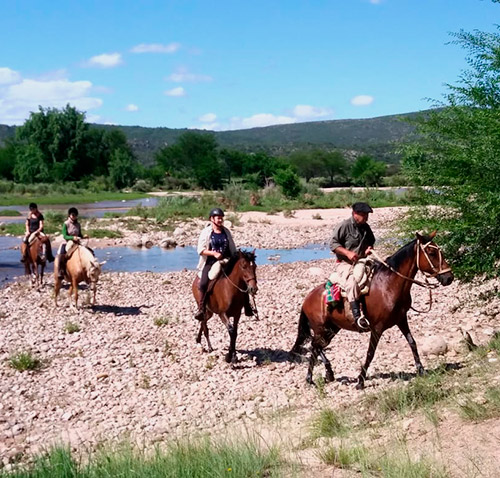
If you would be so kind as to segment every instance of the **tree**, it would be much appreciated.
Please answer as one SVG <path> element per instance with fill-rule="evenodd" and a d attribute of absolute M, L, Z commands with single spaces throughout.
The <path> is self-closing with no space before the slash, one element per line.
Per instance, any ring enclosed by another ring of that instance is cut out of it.
<path fill-rule="evenodd" d="M 412 184 L 430 186 L 421 192 L 427 201 L 444 207 L 447 212 L 443 214 L 443 209 L 427 209 L 420 215 L 414 214 L 412 223 L 429 229 L 438 227 L 447 231 L 440 239 L 446 254 L 452 261 L 455 274 L 467 280 L 480 273 L 491 275 L 498 274 L 500 254 L 500 227 L 498 219 L 500 215 L 500 36 L 498 25 L 495 33 L 476 32 L 470 33 L 462 31 L 453 35 L 457 44 L 468 50 L 467 60 L 470 68 L 460 75 L 457 86 L 448 85 L 449 90 L 439 108 L 427 115 L 418 119 L 417 124 L 421 137 L 420 143 L 407 148 L 403 160 L 403 170 Z"/>
<path fill-rule="evenodd" d="M 85 122 L 85 115 L 69 105 L 60 111 L 54 108 L 45 108 L 39 107 L 38 113 L 31 113 L 29 118 L 23 125 L 16 129 L 16 140 L 19 145 L 17 162 L 27 158 L 33 159 L 34 149 L 38 150 L 36 157 L 45 164 L 43 168 L 49 170 L 49 180 L 62 181 L 78 179 L 77 167 L 80 163 L 85 164 L 87 158 L 86 151 L 86 135 L 88 131 L 88 126 Z M 17 170 L 28 170 L 20 164 Z M 29 151 L 22 150 L 27 147 Z"/>
<path fill-rule="evenodd" d="M 11 140 L 7 140 L 5 146 L 2 148 L 0 148 L 0 177 L 5 179 L 10 180 L 14 179 L 14 170 L 16 158 L 16 150 L 15 146 Z"/>
<path fill-rule="evenodd" d="M 385 173 L 386 168 L 385 164 L 374 160 L 369 155 L 361 155 L 355 161 L 351 169 L 351 175 L 357 184 L 365 186 L 375 186 L 380 184 L 381 180 Z"/>
<path fill-rule="evenodd" d="M 290 163 L 297 171 L 299 175 L 305 178 L 307 183 L 312 178 L 321 176 L 325 169 L 324 167 L 324 163 L 321 158 L 321 152 L 317 151 L 298 151 L 291 154 L 289 158 Z"/>
<path fill-rule="evenodd" d="M 280 186 L 284 195 L 289 198 L 293 199 L 297 198 L 300 193 L 302 188 L 300 182 L 300 178 L 289 166 L 283 169 L 279 169 L 274 175 L 274 180 L 278 186 Z"/>
<path fill-rule="evenodd" d="M 329 176 L 331 185 L 333 185 L 335 182 L 334 178 L 340 176 L 345 176 L 347 169 L 347 163 L 343 155 L 340 151 L 331 151 L 329 152 L 322 152 L 319 156 L 326 174 Z"/>

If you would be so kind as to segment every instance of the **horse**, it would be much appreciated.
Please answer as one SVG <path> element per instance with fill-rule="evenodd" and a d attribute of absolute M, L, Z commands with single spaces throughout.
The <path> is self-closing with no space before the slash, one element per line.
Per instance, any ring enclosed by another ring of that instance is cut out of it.
<path fill-rule="evenodd" d="M 238 250 L 223 269 L 219 277 L 210 284 L 206 301 L 206 313 L 204 318 L 201 322 L 196 342 L 201 344 L 201 337 L 203 332 L 206 339 L 208 350 L 213 351 L 210 341 L 207 323 L 213 314 L 218 314 L 228 331 L 230 338 L 229 349 L 225 357 L 226 362 L 233 363 L 237 362 L 236 351 L 236 344 L 238 325 L 245 299 L 246 294 L 255 294 L 258 290 L 256 274 L 255 252 Z M 192 285 L 192 291 L 197 303 L 200 298 L 199 279 L 197 275 Z M 232 316 L 233 324 L 229 323 Z"/>
<path fill-rule="evenodd" d="M 41 287 L 43 283 L 44 270 L 47 262 L 47 255 L 50 259 L 52 256 L 49 237 L 44 235 L 36 235 L 30 243 L 29 246 L 23 242 L 21 246 L 21 252 L 24 257 L 25 255 L 24 263 L 26 275 L 30 275 L 33 286 Z M 25 251 L 28 246 L 28 252 Z"/>
<path fill-rule="evenodd" d="M 384 331 L 396 325 L 405 337 L 411 349 L 418 374 L 422 375 L 424 371 L 418 352 L 416 343 L 409 329 L 407 314 L 412 302 L 410 291 L 413 283 L 431 288 L 438 284 L 428 284 L 427 277 L 435 277 L 442 286 L 450 285 L 454 278 L 453 274 L 440 249 L 433 241 L 436 231 L 428 236 L 416 235 L 416 239 L 405 245 L 385 261 L 379 262 L 375 265 L 369 292 L 362 299 L 365 313 L 370 325 L 370 340 L 365 362 L 358 377 L 356 388 L 359 390 L 364 388 L 367 371 L 375 353 L 379 341 Z M 319 355 L 325 366 L 326 374 L 325 381 L 329 382 L 335 380 L 331 365 L 323 351 L 341 329 L 360 332 L 351 316 L 345 314 L 348 306 L 341 301 L 336 307 L 326 306 L 324 302 L 325 283 L 313 289 L 305 298 L 301 310 L 296 341 L 290 352 L 293 355 L 302 354 L 303 350 L 302 346 L 308 338 L 312 338 L 312 348 L 306 380 L 310 384 L 314 384 L 312 377 L 313 369 Z M 426 278 L 426 284 L 414 279 L 417 271 L 421 271 Z"/>
<path fill-rule="evenodd" d="M 74 293 L 74 304 L 78 310 L 78 283 L 85 282 L 90 285 L 90 290 L 92 294 L 91 306 L 95 306 L 98 279 L 101 272 L 101 264 L 89 249 L 83 245 L 77 244 L 72 252 L 69 248 L 70 257 L 66 261 L 65 279 L 70 282 L 69 297 Z M 54 269 L 54 276 L 55 292 L 54 297 L 56 306 L 58 305 L 57 301 L 59 292 L 62 284 L 62 280 L 59 276 L 59 261 L 56 261 Z"/>

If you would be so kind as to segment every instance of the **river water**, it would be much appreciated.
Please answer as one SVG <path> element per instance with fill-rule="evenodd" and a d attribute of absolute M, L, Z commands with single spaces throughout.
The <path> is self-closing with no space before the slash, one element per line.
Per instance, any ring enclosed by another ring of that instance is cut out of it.
<path fill-rule="evenodd" d="M 141 271 L 163 272 L 195 269 L 198 261 L 198 256 L 194 247 L 189 246 L 172 249 L 165 249 L 158 247 L 146 248 L 124 247 L 111 247 L 99 249 L 95 249 L 95 253 L 100 261 L 107 261 L 103 266 L 104 271 L 136 272 Z M 257 261 L 258 265 L 316 260 L 331 257 L 331 253 L 325 245 L 310 245 L 306 247 L 294 249 L 256 249 Z M 11 237 L 0 237 L 0 285 L 13 280 L 24 274 L 24 265 L 20 263 L 19 238 Z M 52 263 L 46 267 L 46 273 L 51 273 L 53 269 Z"/>

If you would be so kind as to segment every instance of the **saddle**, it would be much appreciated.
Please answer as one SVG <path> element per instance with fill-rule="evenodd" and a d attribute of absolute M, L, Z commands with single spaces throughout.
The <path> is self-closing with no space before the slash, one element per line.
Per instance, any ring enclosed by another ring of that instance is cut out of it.
<path fill-rule="evenodd" d="M 360 288 L 361 295 L 364 295 L 368 293 L 374 269 L 375 261 L 370 258 L 362 258 L 352 266 L 349 276 L 353 275 Z M 328 300 L 332 296 L 333 301 L 339 301 L 341 297 L 346 297 L 345 288 L 345 282 L 348 277 L 344 278 L 335 271 L 328 278 L 326 289 L 327 289 L 325 302 L 331 302 Z M 340 293 L 339 295 L 338 289 L 340 289 Z"/>

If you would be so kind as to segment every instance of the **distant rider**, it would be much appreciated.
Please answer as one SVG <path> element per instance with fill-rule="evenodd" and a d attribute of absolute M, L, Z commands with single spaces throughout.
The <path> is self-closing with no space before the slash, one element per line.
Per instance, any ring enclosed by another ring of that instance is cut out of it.
<path fill-rule="evenodd" d="M 22 255 L 21 262 L 26 262 L 28 256 L 30 244 L 36 236 L 41 237 L 46 237 L 43 231 L 44 227 L 44 216 L 38 209 L 37 204 L 33 202 L 29 204 L 29 213 L 25 225 L 25 234 L 23 241 L 26 246 Z M 45 241 L 47 242 L 42 244 L 42 253 L 41 260 L 45 260 L 46 256 L 50 263 L 54 261 L 50 244 L 50 241 Z"/>
<path fill-rule="evenodd" d="M 66 270 L 66 263 L 67 259 L 66 254 L 66 246 L 69 241 L 79 244 L 81 238 L 88 238 L 88 236 L 82 236 L 81 227 L 78 221 L 78 211 L 74 206 L 68 209 L 68 219 L 63 223 L 62 230 L 62 235 L 63 241 L 59 247 L 56 259 L 58 268 L 58 277 L 63 280 Z"/>

